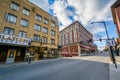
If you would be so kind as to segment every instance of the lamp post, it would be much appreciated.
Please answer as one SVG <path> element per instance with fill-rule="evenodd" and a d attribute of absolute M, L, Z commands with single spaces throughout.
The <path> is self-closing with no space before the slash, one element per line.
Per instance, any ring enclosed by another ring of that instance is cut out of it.
<path fill-rule="evenodd" d="M 109 38 L 107 28 L 105 22 L 104 21 L 102 22 L 93 22 L 90 24 L 99 23 L 103 23 L 105 28 L 106 36 L 107 34 L 107 38 L 109 41 Z"/>
<path fill-rule="evenodd" d="M 116 68 L 117 68 L 117 66 L 115 58 L 113 53 L 112 46 L 110 46 L 110 50 L 111 54 L 110 52 L 110 57 L 113 62 L 114 63 Z M 100 22 L 93 22 L 90 24 L 97 23 L 103 23 L 105 28 L 105 31 L 107 36 L 107 40 L 110 40 L 107 29 L 106 25 L 104 21 Z"/>

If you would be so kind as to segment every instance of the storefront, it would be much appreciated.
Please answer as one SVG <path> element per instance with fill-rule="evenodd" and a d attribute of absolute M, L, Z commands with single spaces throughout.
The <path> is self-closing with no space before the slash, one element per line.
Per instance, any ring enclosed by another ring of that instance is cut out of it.
<path fill-rule="evenodd" d="M 92 49 L 88 46 L 81 44 L 80 43 L 81 53 L 79 54 L 85 55 L 83 54 L 88 55 L 90 54 L 90 49 Z"/>
<path fill-rule="evenodd" d="M 14 57 L 14 61 L 16 62 L 20 61 L 24 61 L 24 59 L 27 47 L 26 46 L 22 46 L 8 45 L 0 45 L 0 63 L 5 63 L 7 58 L 11 58 Z"/>
<path fill-rule="evenodd" d="M 20 61 L 24 61 L 25 59 L 25 55 L 28 50 L 29 50 L 29 46 L 30 40 L 28 38 L 24 38 L 13 36 L 0 33 L 0 63 L 12 63 Z"/>

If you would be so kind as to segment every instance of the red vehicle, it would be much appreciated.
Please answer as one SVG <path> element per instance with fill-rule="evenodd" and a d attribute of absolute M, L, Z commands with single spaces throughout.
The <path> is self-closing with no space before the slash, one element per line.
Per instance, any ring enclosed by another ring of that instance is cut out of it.
<path fill-rule="evenodd" d="M 68 53 L 68 54 L 63 55 L 66 57 L 72 57 L 72 55 Z"/>

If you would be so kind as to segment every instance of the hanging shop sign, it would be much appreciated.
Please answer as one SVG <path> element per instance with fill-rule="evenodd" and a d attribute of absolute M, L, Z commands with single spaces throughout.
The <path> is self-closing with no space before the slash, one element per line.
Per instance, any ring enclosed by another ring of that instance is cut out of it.
<path fill-rule="evenodd" d="M 11 44 L 24 45 L 30 45 L 28 44 L 32 41 L 28 38 L 24 38 L 11 35 L 8 35 L 0 33 L 0 43 Z"/>

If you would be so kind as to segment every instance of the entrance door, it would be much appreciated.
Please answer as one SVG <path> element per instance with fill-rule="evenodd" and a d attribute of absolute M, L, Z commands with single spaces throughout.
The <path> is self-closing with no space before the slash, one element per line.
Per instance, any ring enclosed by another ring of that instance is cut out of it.
<path fill-rule="evenodd" d="M 8 50 L 7 59 L 6 58 L 6 63 L 14 63 L 16 52 L 16 50 Z"/>
<path fill-rule="evenodd" d="M 7 58 L 15 58 L 16 52 L 16 50 L 8 50 Z"/>

